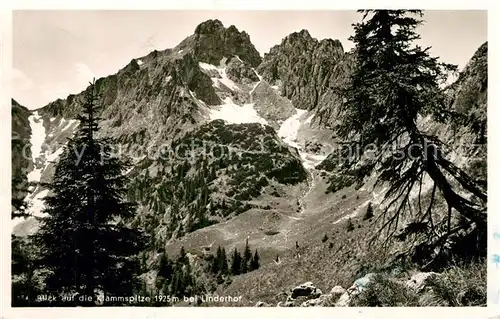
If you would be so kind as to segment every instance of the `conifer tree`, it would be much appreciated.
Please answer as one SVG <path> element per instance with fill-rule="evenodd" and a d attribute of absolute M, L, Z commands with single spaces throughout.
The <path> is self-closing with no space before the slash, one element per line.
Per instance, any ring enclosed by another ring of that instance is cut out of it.
<path fill-rule="evenodd" d="M 428 208 L 418 205 L 418 214 L 412 217 L 419 220 L 432 218 L 431 214 L 435 191 L 439 190 L 448 205 L 447 232 L 444 236 L 450 235 L 450 220 L 453 209 L 484 231 L 486 227 L 486 185 L 474 179 L 446 158 L 446 146 L 439 138 L 420 129 L 417 123 L 420 118 L 432 116 L 435 121 L 462 121 L 463 117 L 449 109 L 446 96 L 440 86 L 444 84 L 450 73 L 456 70 L 455 66 L 438 62 L 437 58 L 430 56 L 428 48 L 422 48 L 414 42 L 420 38 L 415 29 L 422 23 L 420 10 L 362 10 L 364 20 L 354 25 L 355 33 L 350 39 L 355 43 L 354 57 L 356 62 L 348 85 L 335 89 L 342 96 L 343 102 L 339 110 L 340 119 L 335 131 L 340 138 L 351 143 L 350 148 L 361 151 L 349 161 L 342 164 L 346 170 L 356 169 L 359 180 L 368 175 L 376 168 L 382 171 L 376 185 L 387 182 L 390 186 L 385 196 L 388 205 L 379 217 L 385 220 L 382 228 L 387 230 L 389 238 L 393 237 L 409 205 L 410 191 L 421 189 L 423 178 L 427 175 L 435 182 Z M 477 200 L 469 200 L 472 194 Z"/>
<path fill-rule="evenodd" d="M 185 264 L 189 262 L 189 260 L 186 253 L 184 246 L 181 246 L 181 247 L 177 261 L 180 264 Z"/>
<path fill-rule="evenodd" d="M 252 256 L 248 241 L 248 239 L 247 237 L 244 253 L 243 251 L 243 256 L 241 264 L 241 273 L 245 273 L 248 271 L 250 262 L 251 262 Z"/>
<path fill-rule="evenodd" d="M 163 253 L 159 264 L 158 276 L 160 276 L 168 280 L 172 279 L 173 268 L 170 260 L 168 257 L 167 253 Z"/>
<path fill-rule="evenodd" d="M 216 253 L 212 261 L 211 273 L 216 274 L 221 270 L 222 258 L 222 250 L 220 246 L 218 246 Z"/>
<path fill-rule="evenodd" d="M 34 261 L 34 245 L 24 238 L 11 235 L 12 252 L 11 256 L 12 262 L 11 266 L 12 284 L 12 289 L 11 294 L 12 298 L 11 303 L 13 307 L 19 307 L 37 305 L 36 300 L 36 296 L 41 293 L 41 292 L 34 279 L 34 274 L 35 268 Z"/>
<path fill-rule="evenodd" d="M 252 271 L 258 269 L 260 266 L 260 258 L 256 249 L 255 252 L 251 261 L 250 266 L 250 271 Z"/>
<path fill-rule="evenodd" d="M 353 230 L 355 229 L 353 228 L 355 228 L 353 223 L 351 219 L 352 218 L 348 218 L 346 226 L 346 230 L 349 232 Z"/>
<path fill-rule="evenodd" d="M 170 292 L 173 296 L 182 297 L 182 296 L 184 289 L 183 279 L 182 266 L 179 262 L 176 262 L 174 266 L 173 276 L 171 285 L 170 290 Z"/>
<path fill-rule="evenodd" d="M 27 192 L 27 188 L 23 186 L 23 182 L 20 177 L 13 175 L 16 173 L 13 173 L 11 184 L 12 184 L 12 191 L 13 197 L 12 195 L 11 203 L 12 207 L 11 218 L 22 217 L 27 217 L 30 215 L 27 210 L 28 203 L 22 198 L 15 197 L 14 194 L 22 194 Z M 14 143 L 14 140 L 11 142 Z"/>
<path fill-rule="evenodd" d="M 226 275 L 229 273 L 229 269 L 226 252 L 224 247 L 223 246 L 221 256 L 222 260 L 221 265 L 221 273 L 225 275 Z"/>
<path fill-rule="evenodd" d="M 374 216 L 373 211 L 372 203 L 370 202 L 369 201 L 366 212 L 363 218 L 363 220 L 367 220 L 373 217 Z"/>
<path fill-rule="evenodd" d="M 135 205 L 124 200 L 126 180 L 124 173 L 127 167 L 126 159 L 112 155 L 113 140 L 99 136 L 97 98 L 94 81 L 85 92 L 82 114 L 78 116 L 80 125 L 74 137 L 70 138 L 56 166 L 52 182 L 45 185 L 51 194 L 45 198 L 46 207 L 44 211 L 48 216 L 41 218 L 40 229 L 33 240 L 41 246 L 40 266 L 50 272 L 45 282 L 48 293 L 75 293 L 95 297 L 100 290 L 107 296 L 120 296 L 132 294 L 135 288 L 135 280 L 139 266 L 137 255 L 142 249 L 143 238 L 140 231 L 112 222 L 117 217 L 126 220 L 134 215 Z"/>
<path fill-rule="evenodd" d="M 239 275 L 241 272 L 241 267 L 242 259 L 240 254 L 236 248 L 236 246 L 234 249 L 231 266 L 231 273 L 234 275 Z"/>
<path fill-rule="evenodd" d="M 322 239 L 322 241 L 324 244 L 327 240 L 328 241 L 329 238 L 328 237 L 326 233 Z"/>

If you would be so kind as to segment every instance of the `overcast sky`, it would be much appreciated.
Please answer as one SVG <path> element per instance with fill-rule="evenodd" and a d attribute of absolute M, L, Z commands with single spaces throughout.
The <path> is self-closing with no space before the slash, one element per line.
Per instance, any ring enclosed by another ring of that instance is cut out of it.
<path fill-rule="evenodd" d="M 307 29 L 313 37 L 320 39 L 327 38 L 339 39 L 347 52 L 353 45 L 347 39 L 353 32 L 351 24 L 359 20 L 361 15 L 353 11 L 14 11 L 13 19 L 13 98 L 30 109 L 39 108 L 58 98 L 64 98 L 71 93 L 78 93 L 85 88 L 90 80 L 115 73 L 132 59 L 145 55 L 154 49 L 162 50 L 176 46 L 182 40 L 193 33 L 196 26 L 204 20 L 218 18 L 227 27 L 233 24 L 239 29 L 247 32 L 256 48 L 262 55 L 292 32 Z M 440 57 L 443 61 L 456 64 L 463 67 L 480 45 L 487 40 L 487 11 L 426 11 L 424 17 L 426 23 L 418 30 L 422 37 L 421 45 L 432 46 L 432 54 Z"/>

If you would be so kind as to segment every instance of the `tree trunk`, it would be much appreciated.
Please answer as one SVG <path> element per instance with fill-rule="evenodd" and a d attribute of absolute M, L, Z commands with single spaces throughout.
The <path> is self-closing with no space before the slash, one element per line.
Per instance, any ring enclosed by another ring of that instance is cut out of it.
<path fill-rule="evenodd" d="M 446 178 L 436 165 L 435 160 L 432 156 L 428 156 L 426 164 L 424 168 L 425 170 L 436 184 L 439 189 L 442 193 L 448 205 L 458 211 L 460 214 L 476 223 L 477 227 L 486 229 L 486 214 L 482 213 L 476 209 L 465 203 L 463 198 L 454 191 Z M 427 154 L 432 154 L 430 149 Z"/>

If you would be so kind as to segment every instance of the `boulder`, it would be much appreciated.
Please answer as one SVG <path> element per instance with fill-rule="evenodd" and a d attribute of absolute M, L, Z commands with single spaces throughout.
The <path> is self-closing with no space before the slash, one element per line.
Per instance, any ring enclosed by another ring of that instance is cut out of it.
<path fill-rule="evenodd" d="M 255 306 L 256 307 L 270 307 L 271 305 L 267 303 L 260 301 L 258 301 Z"/>
<path fill-rule="evenodd" d="M 283 307 L 295 307 L 295 300 L 287 300 L 283 305 Z"/>
<path fill-rule="evenodd" d="M 331 294 L 333 299 L 337 299 L 347 291 L 342 287 L 340 286 L 336 286 L 331 289 L 330 294 Z"/>
<path fill-rule="evenodd" d="M 365 290 L 369 282 L 374 278 L 375 274 L 376 273 L 370 273 L 356 280 L 355 281 L 352 286 L 347 289 L 339 298 L 334 306 L 341 307 L 349 306 L 353 296 L 358 295 L 361 291 Z"/>
<path fill-rule="evenodd" d="M 315 307 L 328 306 L 332 304 L 332 301 L 334 296 L 331 294 L 324 294 L 319 297 L 320 298 L 310 299 L 306 301 L 301 304 L 301 307 Z"/>
<path fill-rule="evenodd" d="M 316 298 L 322 295 L 322 294 L 321 290 L 315 287 L 312 282 L 307 282 L 305 283 L 300 285 L 292 289 L 291 294 L 291 298 L 296 299 L 294 298 L 301 297 L 305 297 Z"/>
<path fill-rule="evenodd" d="M 363 277 L 356 280 L 351 288 L 355 288 L 360 291 L 365 290 L 370 281 L 375 277 L 375 273 L 368 273 Z"/>
<path fill-rule="evenodd" d="M 430 281 L 436 278 L 440 274 L 433 272 L 421 272 L 414 274 L 408 281 L 407 280 L 405 285 L 414 290 L 418 293 L 422 292 Z"/>
<path fill-rule="evenodd" d="M 301 307 L 309 307 L 320 306 L 322 301 L 320 298 L 315 298 L 317 299 L 311 299 L 306 301 L 301 304 Z"/>

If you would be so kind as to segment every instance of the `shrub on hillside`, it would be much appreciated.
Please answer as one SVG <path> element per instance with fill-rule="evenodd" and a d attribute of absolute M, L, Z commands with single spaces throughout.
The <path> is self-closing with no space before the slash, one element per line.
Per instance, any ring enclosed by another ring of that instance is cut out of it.
<path fill-rule="evenodd" d="M 351 219 L 349 218 L 347 222 L 346 229 L 349 232 L 355 229 L 354 225 Z"/>
<path fill-rule="evenodd" d="M 485 260 L 468 264 L 464 266 L 457 265 L 449 268 L 443 272 L 441 276 L 434 278 L 430 284 L 433 292 L 432 296 L 424 306 L 450 306 L 454 307 L 459 306 L 486 306 L 487 294 L 487 269 Z"/>
<path fill-rule="evenodd" d="M 367 285 L 366 289 L 362 291 L 359 295 L 354 296 L 351 302 L 350 306 L 361 307 L 389 307 L 406 306 L 404 307 L 419 306 L 418 302 L 419 298 L 417 294 L 402 283 L 393 280 L 382 274 L 376 274 L 373 278 Z"/>
<path fill-rule="evenodd" d="M 368 220 L 372 218 L 374 216 L 373 209 L 371 202 L 368 205 L 365 215 L 363 216 L 363 220 Z"/>

